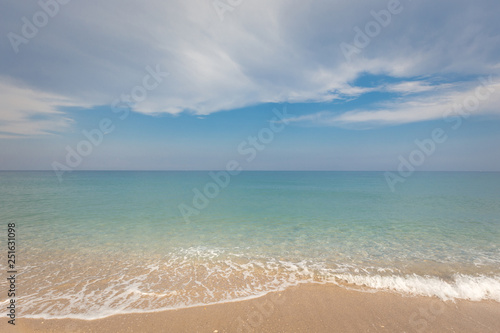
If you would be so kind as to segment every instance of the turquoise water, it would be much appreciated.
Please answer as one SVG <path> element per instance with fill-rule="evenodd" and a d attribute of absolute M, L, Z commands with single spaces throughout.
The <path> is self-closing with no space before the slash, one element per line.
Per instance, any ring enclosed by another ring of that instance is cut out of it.
<path fill-rule="evenodd" d="M 224 187 L 217 186 L 207 172 L 71 172 L 60 183 L 53 172 L 0 172 L 0 199 L 4 224 L 15 222 L 17 227 L 20 315 L 25 317 L 94 319 L 118 313 L 150 311 L 245 299 L 300 283 L 336 283 L 348 288 L 361 289 L 367 287 L 414 295 L 437 296 L 443 299 L 500 300 L 500 173 L 415 173 L 392 193 L 381 172 L 246 172 L 224 179 L 228 184 Z M 196 188 L 202 193 L 209 182 L 211 196 L 193 205 Z M 189 207 L 197 211 L 186 219 L 179 207 Z M 0 269 L 6 271 L 6 262 L 0 262 Z"/>

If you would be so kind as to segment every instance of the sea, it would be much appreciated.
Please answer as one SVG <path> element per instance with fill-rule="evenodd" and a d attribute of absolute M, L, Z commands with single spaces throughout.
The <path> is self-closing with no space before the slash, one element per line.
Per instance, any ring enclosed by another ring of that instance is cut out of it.
<path fill-rule="evenodd" d="M 16 287 L 17 316 L 27 318 L 74 318 L 91 320 L 117 314 L 159 311 L 249 299 L 305 283 L 331 284 L 361 292 L 387 291 L 408 296 L 436 297 L 448 301 L 461 300 L 500 302 L 500 173 L 476 172 L 416 172 L 399 183 L 392 192 L 383 172 L 305 172 L 245 171 L 241 173 L 222 171 L 74 171 L 59 179 L 53 171 L 2 171 L 0 175 L 0 192 L 1 222 L 0 247 L 3 251 L 0 270 L 7 275 L 7 233 L 9 223 L 15 223 Z M 0 306 L 5 307 L 11 299 L 4 291 L 0 296 Z M 8 290 L 8 282 L 4 277 L 0 282 L 0 290 Z"/>

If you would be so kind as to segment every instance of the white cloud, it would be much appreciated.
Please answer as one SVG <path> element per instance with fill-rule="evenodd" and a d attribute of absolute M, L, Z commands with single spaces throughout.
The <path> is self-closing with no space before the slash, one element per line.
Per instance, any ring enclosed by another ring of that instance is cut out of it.
<path fill-rule="evenodd" d="M 4 79 L 0 79 L 0 99 L 2 103 L 0 110 L 0 138 L 14 138 L 52 134 L 55 132 L 64 131 L 68 129 L 72 122 L 64 113 L 58 110 L 61 107 L 76 106 L 76 104 L 64 97 L 31 89 L 18 87 Z"/>
<path fill-rule="evenodd" d="M 412 94 L 430 91 L 432 90 L 448 88 L 452 86 L 449 84 L 433 85 L 426 81 L 406 81 L 398 83 L 390 85 L 386 86 L 385 91 L 398 93 L 405 94 Z"/>
<path fill-rule="evenodd" d="M 493 114 L 500 115 L 500 83 L 489 80 L 472 88 L 470 87 L 460 92 L 445 90 L 429 95 L 419 95 L 412 98 L 383 103 L 370 110 L 354 110 L 342 113 L 336 113 L 329 111 L 324 111 L 312 114 L 295 117 L 286 120 L 290 122 L 301 123 L 323 126 L 352 127 L 361 127 L 387 125 L 393 125 L 432 120 L 453 116 L 461 116 Z"/>
<path fill-rule="evenodd" d="M 0 44 L 0 51 L 4 58 L 0 66 L 0 74 L 14 78 L 34 91 L 55 96 L 72 105 L 107 105 L 142 81 L 145 67 L 159 65 L 170 74 L 158 88 L 150 92 L 146 101 L 136 105 L 136 111 L 148 114 L 190 112 L 202 115 L 268 102 L 320 102 L 352 98 L 380 88 L 359 87 L 352 84 L 362 73 L 383 74 L 401 78 L 499 73 L 498 60 L 500 45 L 496 13 L 500 10 L 500 2 L 491 0 L 440 2 L 425 0 L 417 2 L 402 2 L 404 8 L 352 62 L 347 63 L 339 47 L 342 42 L 353 42 L 355 26 L 364 27 L 372 18 L 369 12 L 387 9 L 387 1 L 364 0 L 353 3 L 326 0 L 312 1 L 260 0 L 246 1 L 232 11 L 226 12 L 222 23 L 211 1 L 156 0 L 140 3 L 130 0 L 109 0 L 105 2 L 91 1 L 69 2 L 28 44 L 21 44 L 19 54 L 15 54 L 7 43 Z M 22 16 L 30 17 L 41 8 L 35 3 L 10 2 L 4 7 L 5 19 L 0 21 L 1 31 L 21 33 Z M 387 85 L 385 90 L 405 95 L 429 92 L 436 88 L 424 80 Z M 56 107 L 55 99 L 45 102 L 32 93 L 23 99 L 38 101 L 29 111 L 44 114 Z M 14 128 L 15 121 L 9 124 L 12 133 L 48 133 L 49 127 L 33 121 L 31 129 Z M 361 113 L 344 116 L 352 121 L 361 117 Z M 64 123 L 52 122 L 56 131 L 64 128 Z M 25 109 L 23 105 L 11 105 L 10 110 Z"/>

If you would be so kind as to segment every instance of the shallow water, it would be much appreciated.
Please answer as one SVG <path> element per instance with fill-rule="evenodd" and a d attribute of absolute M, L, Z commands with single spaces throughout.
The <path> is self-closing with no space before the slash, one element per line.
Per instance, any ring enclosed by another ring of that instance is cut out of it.
<path fill-rule="evenodd" d="M 248 172 L 230 177 L 226 187 L 209 185 L 213 197 L 192 204 L 197 189 L 202 192 L 208 183 L 216 184 L 207 172 L 72 172 L 60 183 L 53 172 L 0 172 L 0 199 L 4 224 L 16 222 L 17 239 L 19 306 L 20 315 L 26 317 L 94 319 L 117 313 L 150 311 L 245 299 L 304 282 L 339 283 L 350 288 L 362 286 L 416 295 L 438 296 L 444 299 L 500 300 L 500 173 L 416 173 L 404 183 L 398 184 L 396 193 L 391 192 L 382 172 Z M 197 214 L 184 219 L 178 207 L 183 204 L 197 210 Z M 0 263 L 0 269 L 6 271 L 6 261 Z M 3 304 L 7 295 L 0 295 Z"/>

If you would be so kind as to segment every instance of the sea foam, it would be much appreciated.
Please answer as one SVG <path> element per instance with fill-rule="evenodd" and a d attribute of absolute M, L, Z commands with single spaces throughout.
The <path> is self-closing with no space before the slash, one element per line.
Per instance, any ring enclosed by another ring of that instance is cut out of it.
<path fill-rule="evenodd" d="M 348 263 L 332 265 L 310 260 L 290 261 L 271 257 L 245 258 L 240 254 L 231 254 L 219 249 L 181 249 L 167 260 L 145 266 L 139 273 L 131 269 L 133 265 L 126 267 L 112 276 L 93 276 L 90 280 L 83 275 L 63 280 L 64 288 L 39 281 L 40 285 L 36 291 L 20 297 L 19 301 L 23 306 L 23 318 L 72 318 L 92 320 L 116 314 L 150 312 L 237 301 L 259 297 L 271 292 L 306 283 L 334 284 L 345 288 L 369 292 L 386 291 L 413 296 L 437 297 L 445 301 L 465 299 L 473 301 L 490 300 L 500 302 L 500 276 L 492 276 L 456 274 L 447 278 L 436 276 L 423 276 L 415 274 L 402 274 L 396 267 L 359 267 Z"/>

